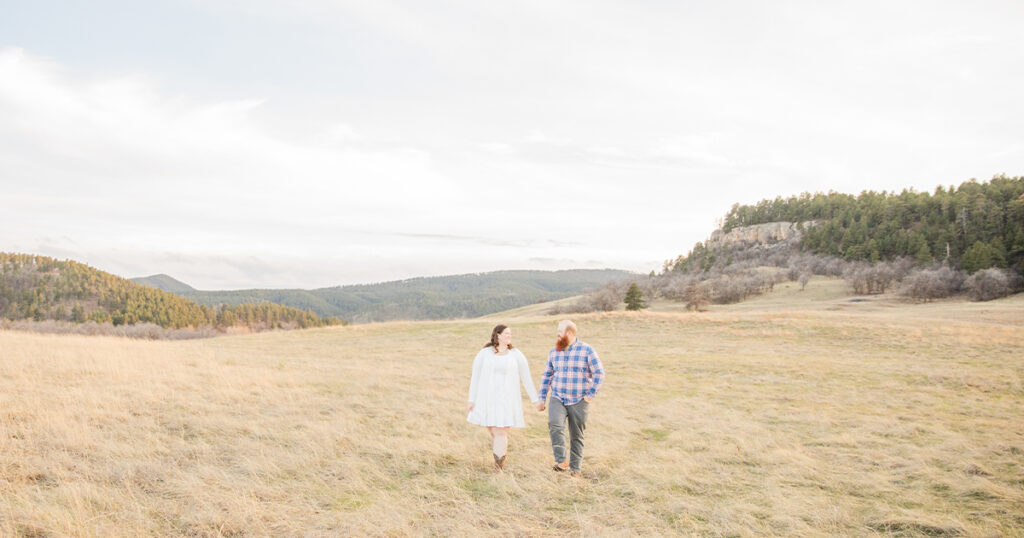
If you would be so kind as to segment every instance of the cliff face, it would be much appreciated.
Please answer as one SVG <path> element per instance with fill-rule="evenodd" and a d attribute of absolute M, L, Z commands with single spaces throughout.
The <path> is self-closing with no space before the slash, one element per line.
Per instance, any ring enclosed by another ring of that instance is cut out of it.
<path fill-rule="evenodd" d="M 706 243 L 707 248 L 726 247 L 739 242 L 749 243 L 768 244 L 791 240 L 798 240 L 803 233 L 797 229 L 797 223 L 781 221 L 769 223 L 736 228 L 726 233 L 719 229 L 714 231 Z M 814 222 L 804 222 L 804 226 L 810 226 Z"/>

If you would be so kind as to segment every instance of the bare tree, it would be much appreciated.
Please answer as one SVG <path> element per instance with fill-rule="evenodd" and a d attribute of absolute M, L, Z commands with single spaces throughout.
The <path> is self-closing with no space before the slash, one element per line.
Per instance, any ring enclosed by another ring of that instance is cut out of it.
<path fill-rule="evenodd" d="M 625 294 L 621 283 L 611 282 L 596 289 L 584 296 L 585 304 L 589 307 L 589 311 L 611 311 L 616 309 L 623 301 Z"/>
<path fill-rule="evenodd" d="M 971 298 L 977 301 L 987 301 L 1007 296 L 1013 292 L 1012 280 L 1006 271 L 996 268 L 990 268 L 984 270 L 978 271 L 969 277 L 965 282 L 964 287 Z"/>
<path fill-rule="evenodd" d="M 942 266 L 932 269 L 925 269 L 914 271 L 904 278 L 900 290 L 900 294 L 913 299 L 927 301 L 939 298 L 947 297 L 959 292 L 966 276 L 962 271 L 954 270 L 946 266 Z"/>
<path fill-rule="evenodd" d="M 708 291 L 706 286 L 696 280 L 690 280 L 684 293 L 684 299 L 689 310 L 696 311 L 705 311 L 710 301 Z"/>
<path fill-rule="evenodd" d="M 884 293 L 896 279 L 896 271 L 890 263 L 879 263 L 871 264 L 863 262 L 859 262 L 848 267 L 842 276 L 850 284 L 856 294 L 877 294 Z"/>

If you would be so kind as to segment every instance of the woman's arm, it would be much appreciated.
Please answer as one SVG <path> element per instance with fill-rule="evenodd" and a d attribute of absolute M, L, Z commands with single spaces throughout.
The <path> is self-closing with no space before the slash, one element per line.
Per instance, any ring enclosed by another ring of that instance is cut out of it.
<path fill-rule="evenodd" d="M 541 386 L 539 394 L 540 399 L 543 403 L 545 401 L 551 384 L 554 372 L 554 368 L 550 353 L 549 353 L 544 372 L 541 379 Z"/>
<path fill-rule="evenodd" d="M 529 367 L 528 362 L 523 354 L 517 350 L 517 363 L 520 379 L 527 392 L 531 402 L 535 403 L 539 402 L 539 397 L 533 382 L 532 379 Z"/>
<path fill-rule="evenodd" d="M 468 400 L 468 410 L 472 411 L 475 405 L 475 402 L 477 395 L 479 383 L 479 378 L 481 374 L 483 364 L 482 353 L 479 351 L 473 362 L 473 367 Z"/>

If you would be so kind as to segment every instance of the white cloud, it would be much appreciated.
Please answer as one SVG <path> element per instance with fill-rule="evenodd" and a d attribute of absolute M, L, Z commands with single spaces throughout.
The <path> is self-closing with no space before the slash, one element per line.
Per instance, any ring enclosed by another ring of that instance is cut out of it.
<path fill-rule="evenodd" d="M 194 103 L 177 96 L 163 96 L 154 82 L 133 76 L 80 82 L 63 75 L 55 65 L 18 49 L 0 50 L 0 114 L 8 120 L 0 123 L 1 157 L 6 164 L 2 184 L 6 191 L 46 192 L 46 203 L 74 206 L 84 204 L 106 213 L 123 214 L 132 225 L 145 229 L 147 219 L 190 217 L 192 210 L 207 214 L 198 221 L 182 218 L 175 224 L 181 231 L 202 234 L 213 220 L 240 222 L 285 218 L 312 225 L 325 218 L 354 225 L 378 212 L 408 212 L 411 218 L 431 214 L 423 208 L 439 201 L 457 199 L 460 193 L 450 190 L 446 179 L 433 172 L 430 153 L 413 147 L 357 148 L 342 144 L 357 138 L 353 129 L 333 124 L 325 135 L 334 145 L 300 145 L 281 137 L 252 119 L 252 112 L 264 104 L 262 99 L 244 99 L 230 102 Z"/>
<path fill-rule="evenodd" d="M 840 7 L 806 1 L 786 4 L 700 2 L 647 4 L 612 2 L 484 3 L 454 0 L 437 3 L 305 0 L 291 3 L 226 0 L 218 2 L 159 4 L 118 21 L 95 20 L 96 32 L 132 47 L 146 31 L 154 34 L 135 55 L 113 56 L 100 40 L 73 41 L 43 24 L 17 33 L 29 6 L 13 14 L 6 28 L 26 47 L 0 50 L 0 248 L 77 252 L 122 271 L 173 272 L 160 264 L 181 258 L 181 278 L 200 287 L 340 283 L 369 279 L 593 261 L 634 269 L 687 251 L 733 203 L 818 190 L 929 189 L 998 173 L 1019 174 L 1024 48 L 1012 38 L 1021 9 L 1019 2 L 965 7 L 953 2 L 865 3 Z M 182 48 L 178 32 L 167 33 L 152 12 L 172 12 L 197 45 Z M 234 271 L 215 259 L 261 259 L 258 271 Z"/>
<path fill-rule="evenodd" d="M 565 247 L 560 242 L 547 239 L 549 223 L 512 218 L 545 186 L 543 176 L 474 193 L 439 172 L 430 150 L 388 142 L 377 146 L 349 124 L 334 121 L 308 143 L 282 136 L 253 116 L 267 101 L 257 98 L 204 103 L 162 94 L 158 82 L 137 75 L 80 80 L 65 74 L 59 65 L 17 49 L 0 50 L 0 113 L 12 120 L 0 124 L 0 161 L 5 164 L 0 184 L 7 208 L 0 217 L 0 241 L 6 248 L 79 259 L 128 276 L 150 272 L 167 272 L 201 287 L 315 285 L 528 266 L 531 255 Z M 431 234 L 467 234 L 479 235 L 477 248 L 425 240 Z M 621 258 L 610 256 L 607 265 L 623 266 Z M 508 152 L 507 146 L 483 146 L 488 149 Z M 503 249 L 482 257 L 483 249 Z M 492 195 L 496 204 L 484 203 Z"/>
<path fill-rule="evenodd" d="M 133 76 L 79 82 L 62 75 L 50 62 L 39 60 L 16 48 L 0 51 L 0 112 L 9 120 L 0 125 L 0 136 L 21 146 L 19 150 L 33 156 L 36 164 L 51 167 L 50 173 L 37 174 L 34 179 L 52 182 L 56 186 L 80 185 L 85 191 L 108 190 L 145 182 L 163 185 L 171 196 L 176 187 L 201 187 L 228 202 L 244 177 L 246 187 L 288 192 L 304 191 L 337 197 L 335 201 L 352 200 L 343 194 L 351 189 L 372 200 L 405 203 L 403 197 L 394 197 L 394 188 L 411 189 L 414 196 L 444 189 L 444 178 L 431 177 L 430 155 L 417 148 L 362 149 L 295 144 L 252 120 L 252 112 L 265 104 L 263 99 L 251 98 L 225 102 L 195 103 L 179 96 L 163 96 L 155 83 Z M 354 129 L 332 125 L 324 135 L 336 143 L 355 139 Z M 287 195 L 272 202 L 317 203 L 325 201 L 321 196 L 304 200 Z M 430 188 L 405 180 L 411 173 L 431 182 Z"/>
<path fill-rule="evenodd" d="M 723 137 L 721 133 L 711 133 L 707 134 L 695 134 L 671 137 L 660 139 L 650 151 L 650 156 L 689 161 L 701 164 L 719 166 L 728 166 L 733 164 L 729 158 L 719 153 L 715 146 L 720 146 L 720 141 Z"/>

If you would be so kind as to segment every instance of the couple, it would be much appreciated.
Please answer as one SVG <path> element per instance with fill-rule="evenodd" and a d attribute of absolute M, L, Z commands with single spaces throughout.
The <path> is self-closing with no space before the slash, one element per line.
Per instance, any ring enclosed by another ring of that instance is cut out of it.
<path fill-rule="evenodd" d="M 583 452 L 583 441 L 589 404 L 601 386 L 604 378 L 604 371 L 598 355 L 591 346 L 577 339 L 577 326 L 567 319 L 558 324 L 556 346 L 549 353 L 538 396 L 532 381 L 527 361 L 523 354 L 513 347 L 511 329 L 504 325 L 498 325 L 493 330 L 490 342 L 474 358 L 468 406 L 469 413 L 467 419 L 471 423 L 487 427 L 492 440 L 495 465 L 498 470 L 504 469 L 510 427 L 525 427 L 519 385 L 521 381 L 538 412 L 543 412 L 547 407 L 545 403 L 549 390 L 552 396 L 548 415 L 548 424 L 554 458 L 554 471 L 570 471 L 573 477 L 580 477 Z M 567 461 L 565 437 L 565 423 L 568 421 L 571 454 Z"/>

